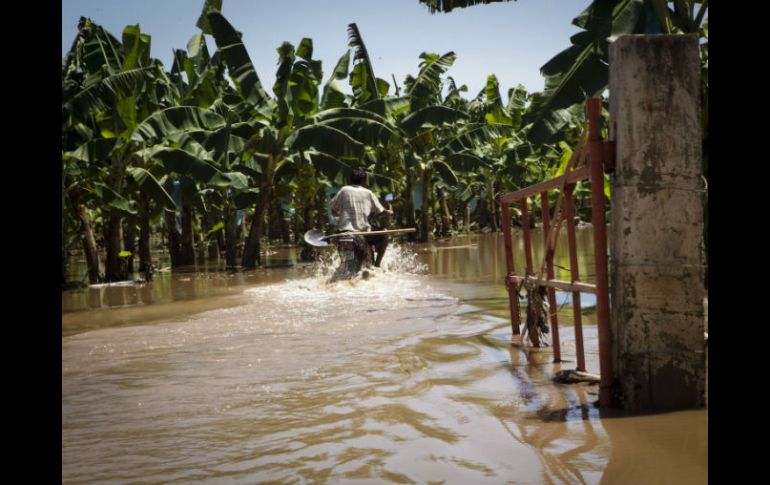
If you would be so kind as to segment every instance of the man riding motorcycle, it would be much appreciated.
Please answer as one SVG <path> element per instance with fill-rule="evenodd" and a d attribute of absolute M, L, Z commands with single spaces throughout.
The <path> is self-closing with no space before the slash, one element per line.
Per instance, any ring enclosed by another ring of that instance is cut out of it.
<path fill-rule="evenodd" d="M 350 177 L 350 185 L 344 186 L 333 198 L 331 202 L 332 215 L 337 217 L 336 229 L 337 233 L 370 231 L 371 227 L 368 218 L 371 213 L 379 214 L 392 215 L 394 211 L 384 208 L 377 198 L 368 188 L 366 171 L 354 170 Z M 357 236 L 350 235 L 337 238 L 337 245 L 341 260 L 340 266 L 331 280 L 351 278 L 360 271 L 362 266 L 367 260 L 371 261 L 370 247 L 374 246 L 376 254 L 374 265 L 379 266 L 388 243 L 387 235 Z"/>

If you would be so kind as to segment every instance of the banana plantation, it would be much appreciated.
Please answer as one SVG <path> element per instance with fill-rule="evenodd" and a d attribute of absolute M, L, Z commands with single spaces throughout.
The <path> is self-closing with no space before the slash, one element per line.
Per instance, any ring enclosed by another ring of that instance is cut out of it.
<path fill-rule="evenodd" d="M 151 36 L 136 26 L 126 26 L 119 39 L 86 17 L 80 20 L 77 35 L 62 64 L 62 285 L 68 284 L 68 254 L 79 253 L 87 263 L 89 283 L 127 280 L 138 271 L 147 281 L 153 277 L 153 254 L 167 251 L 172 267 L 193 265 L 203 260 L 219 260 L 229 270 L 259 267 L 267 241 L 301 245 L 304 231 L 327 226 L 330 191 L 345 184 L 352 169 L 367 170 L 371 189 L 381 197 L 393 193 L 394 226 L 419 228 L 413 239 L 421 241 L 465 231 L 497 231 L 501 226 L 497 196 L 557 175 L 569 159 L 584 122 L 581 104 L 559 111 L 562 122 L 531 130 L 546 98 L 542 92 L 528 93 L 522 85 L 507 88 L 507 103 L 494 73 L 487 77 L 485 88 L 475 95 L 448 74 L 456 58 L 455 52 L 421 53 L 415 60 L 415 73 L 402 80 L 380 78 L 356 23 L 347 27 L 348 46 L 340 46 L 341 56 L 333 68 L 324 72 L 321 61 L 313 58 L 313 41 L 309 38 L 276 46 L 278 66 L 272 86 L 266 86 L 256 72 L 236 27 L 208 2 L 185 49 L 176 49 L 170 69 L 151 56 Z M 216 49 L 206 44 L 206 34 L 216 42 Z"/>

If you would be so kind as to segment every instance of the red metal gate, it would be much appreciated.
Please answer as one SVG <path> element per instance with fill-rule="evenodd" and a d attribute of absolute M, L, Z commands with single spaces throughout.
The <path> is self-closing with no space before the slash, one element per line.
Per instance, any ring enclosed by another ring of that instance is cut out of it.
<path fill-rule="evenodd" d="M 561 362 L 561 354 L 555 293 L 556 289 L 572 291 L 572 298 L 578 371 L 586 371 L 583 345 L 580 292 L 596 294 L 596 307 L 599 344 L 600 382 L 600 406 L 611 406 L 612 367 L 609 322 L 609 305 L 606 224 L 605 217 L 604 174 L 605 168 L 612 169 L 612 148 L 609 142 L 603 142 L 601 136 L 601 98 L 595 97 L 586 100 L 586 110 L 588 122 L 588 134 L 582 134 L 563 175 L 500 197 L 504 232 L 507 275 L 505 281 L 509 295 L 512 330 L 514 336 L 520 335 L 520 323 L 518 296 L 520 284 L 547 288 L 554 358 L 554 362 Z M 595 273 L 596 284 L 581 283 L 578 266 L 575 229 L 573 192 L 577 181 L 591 180 L 592 223 L 594 232 Z M 528 198 L 540 194 L 544 239 L 544 257 L 538 275 L 534 272 L 532 260 L 532 244 L 530 232 Z M 512 204 L 520 204 L 525 257 L 525 272 L 523 276 L 515 274 L 512 246 L 511 221 L 508 208 Z M 554 267 L 553 262 L 557 239 L 562 223 L 566 219 L 567 226 L 571 281 L 554 280 Z M 548 190 L 560 190 L 553 211 L 553 218 L 555 222 L 551 224 Z M 565 208 L 560 207 L 563 199 Z M 543 278 L 544 270 L 547 277 Z"/>

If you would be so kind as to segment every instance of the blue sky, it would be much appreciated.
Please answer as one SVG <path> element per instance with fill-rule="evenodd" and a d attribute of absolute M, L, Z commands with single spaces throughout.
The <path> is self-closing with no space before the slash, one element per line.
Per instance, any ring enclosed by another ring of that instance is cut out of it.
<path fill-rule="evenodd" d="M 285 40 L 297 46 L 303 37 L 313 38 L 314 58 L 323 60 L 324 83 L 347 47 L 347 24 L 357 24 L 374 65 L 375 75 L 389 82 L 393 93 L 391 73 L 401 87 L 407 74 L 417 75 L 421 52 L 427 51 L 442 54 L 453 50 L 458 57 L 447 74 L 453 77 L 458 85 L 466 84 L 470 90 L 464 95 L 471 99 L 482 89 L 489 74 L 496 74 L 500 82 L 502 96 L 507 99 L 507 90 L 521 82 L 530 92 L 543 90 L 544 81 L 538 69 L 553 56 L 569 46 L 569 37 L 580 30 L 570 23 L 590 2 L 586 0 L 523 0 L 458 9 L 448 14 L 432 14 L 416 0 L 224 0 L 222 13 L 243 35 L 243 40 L 263 85 L 269 89 L 274 82 L 277 58 L 276 48 Z M 159 58 L 169 70 L 172 62 L 172 48 L 186 49 L 187 42 L 198 30 L 195 24 L 203 6 L 203 0 L 62 0 L 62 57 L 69 49 L 77 31 L 79 16 L 89 17 L 120 39 L 124 26 L 139 24 L 143 32 L 152 36 L 152 56 Z M 216 48 L 213 38 L 206 38 L 211 53 Z"/>

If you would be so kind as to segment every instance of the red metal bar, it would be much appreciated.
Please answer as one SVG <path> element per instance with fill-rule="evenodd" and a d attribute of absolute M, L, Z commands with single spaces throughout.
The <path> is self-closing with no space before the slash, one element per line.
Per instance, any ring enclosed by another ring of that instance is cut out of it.
<path fill-rule="evenodd" d="M 510 203 L 526 197 L 530 197 L 547 190 L 561 187 L 563 183 L 572 183 L 581 180 L 590 178 L 590 167 L 583 166 L 556 178 L 533 185 L 515 192 L 510 193 L 503 195 L 500 199 L 501 203 Z"/>
<path fill-rule="evenodd" d="M 523 234 L 524 238 L 526 275 L 533 275 L 532 254 L 529 220 L 528 203 L 527 198 L 523 198 L 521 201 L 522 209 L 522 218 Z"/>
<path fill-rule="evenodd" d="M 516 287 L 526 279 L 548 289 L 549 304 L 552 310 L 551 318 L 554 331 L 554 362 L 561 361 L 555 298 L 555 289 L 572 292 L 578 369 L 585 371 L 580 292 L 597 293 L 597 320 L 599 336 L 600 370 L 600 405 L 611 406 L 615 404 L 611 392 L 613 378 L 610 341 L 609 316 L 609 293 L 604 189 L 604 152 L 606 148 L 602 143 L 600 134 L 601 98 L 591 98 L 586 102 L 588 123 L 588 136 L 581 136 L 564 175 L 502 196 L 499 200 L 503 207 L 507 273 L 506 282 L 508 288 L 513 334 L 519 334 L 521 322 Z M 578 265 L 574 217 L 575 213 L 573 197 L 574 183 L 589 178 L 592 182 L 592 218 L 594 236 L 596 285 L 581 282 Z M 539 195 L 542 199 L 545 246 L 544 262 L 536 276 L 533 270 L 533 260 L 528 204 L 527 197 Z M 522 217 L 525 257 L 525 276 L 515 276 L 511 235 L 509 203 L 522 202 Z M 572 276 L 570 282 L 555 280 L 553 272 L 553 259 L 558 231 L 563 217 L 567 218 L 568 235 Z M 559 201 L 555 210 L 560 216 L 555 222 L 551 220 L 546 191 L 551 189 L 560 189 L 564 191 L 566 202 L 564 212 L 558 211 Z M 545 267 L 548 271 L 547 278 L 542 278 Z M 591 163 L 585 164 L 587 155 Z M 553 222 L 553 235 L 549 230 Z M 572 171 L 573 162 L 577 162 Z"/>
<path fill-rule="evenodd" d="M 574 185 L 568 185 L 565 189 L 565 214 L 567 222 L 568 245 L 569 247 L 571 279 L 573 283 L 580 281 L 575 228 L 575 211 L 573 197 Z M 572 295 L 573 317 L 576 347 L 577 365 L 577 370 L 586 372 L 585 363 L 582 327 L 582 312 L 580 295 L 580 291 L 573 291 Z"/>
<path fill-rule="evenodd" d="M 541 192 L 541 207 L 543 223 L 544 247 L 544 253 L 546 261 L 547 273 L 547 277 L 550 281 L 554 278 L 553 261 L 553 252 L 549 250 L 549 237 L 550 215 L 548 196 L 548 191 Z M 555 288 L 547 288 L 547 295 L 549 306 L 550 321 L 552 329 L 552 337 L 554 358 L 553 363 L 561 362 L 560 342 L 555 292 Z"/>
<path fill-rule="evenodd" d="M 509 203 L 501 203 L 502 218 L 505 248 L 506 266 L 508 277 L 514 274 L 515 268 L 513 257 L 511 228 L 510 224 Z M 517 285 L 506 279 L 506 285 L 508 290 L 509 302 L 509 308 L 511 317 L 512 333 L 515 336 L 520 334 L 520 321 L 519 308 L 517 294 Z"/>
<path fill-rule="evenodd" d="M 580 154 L 580 158 L 577 162 L 575 167 L 576 171 L 579 168 L 587 168 L 587 166 L 585 162 L 586 158 L 587 153 L 588 155 L 588 150 L 583 150 Z"/>
<path fill-rule="evenodd" d="M 613 377 L 609 321 L 609 309 L 608 276 L 604 187 L 604 172 L 601 158 L 602 146 L 600 129 L 601 115 L 601 97 L 591 97 L 587 102 L 587 116 L 589 123 L 589 151 L 591 175 L 592 209 L 592 221 L 594 233 L 595 266 L 597 293 L 597 318 L 599 342 L 600 366 L 600 387 L 599 400 L 601 406 L 613 406 L 611 388 Z"/>
<path fill-rule="evenodd" d="M 537 278 L 533 276 L 522 276 L 512 275 L 508 277 L 508 281 L 518 284 L 525 280 L 529 279 L 531 281 L 540 286 L 550 287 L 566 291 L 575 291 L 596 294 L 596 289 L 595 285 L 579 282 L 572 283 L 567 281 L 557 280 L 552 280 Z"/>
<path fill-rule="evenodd" d="M 524 197 L 521 201 L 522 209 L 522 220 L 525 254 L 525 267 L 526 275 L 533 275 L 532 253 L 530 227 L 528 207 L 528 199 Z M 530 339 L 536 347 L 540 347 L 539 338 L 537 333 L 530 332 L 529 337 Z M 530 308 L 528 302 L 527 311 L 529 314 Z"/>

